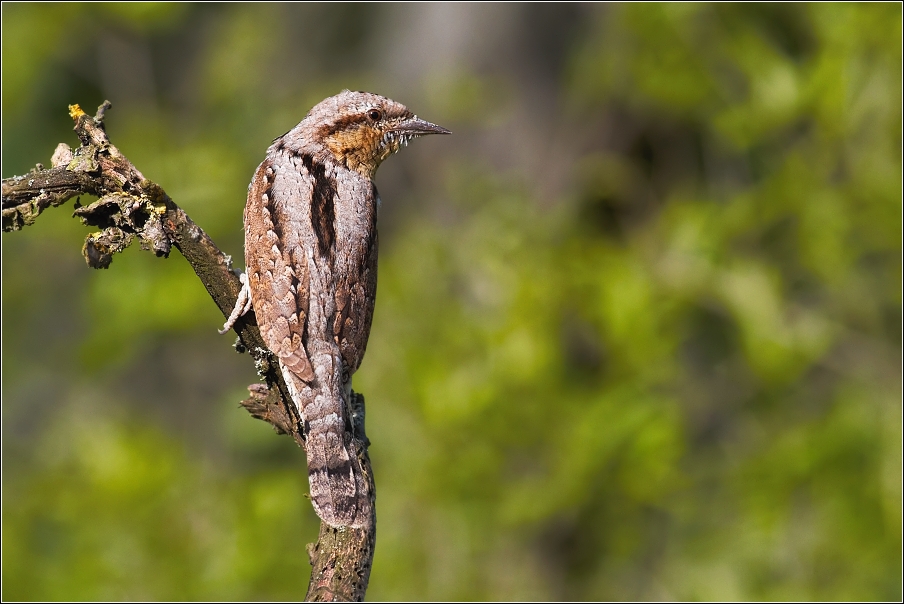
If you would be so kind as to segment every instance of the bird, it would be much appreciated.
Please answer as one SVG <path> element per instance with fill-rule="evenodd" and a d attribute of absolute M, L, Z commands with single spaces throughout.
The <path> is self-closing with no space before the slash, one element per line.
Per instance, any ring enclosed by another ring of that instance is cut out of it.
<path fill-rule="evenodd" d="M 400 103 L 373 93 L 345 90 L 316 104 L 294 128 L 274 140 L 251 179 L 243 218 L 246 268 L 242 278 L 243 287 L 235 308 L 221 333 L 225 333 L 239 316 L 253 309 L 264 342 L 275 357 L 299 416 L 307 460 L 311 502 L 319 518 L 330 526 L 362 527 L 368 524 L 372 511 L 365 478 L 350 451 L 351 434 L 350 415 L 351 379 L 362 362 L 372 322 L 377 284 L 377 217 L 380 198 L 373 180 L 380 163 L 419 136 L 452 133 L 447 129 L 421 119 Z"/>

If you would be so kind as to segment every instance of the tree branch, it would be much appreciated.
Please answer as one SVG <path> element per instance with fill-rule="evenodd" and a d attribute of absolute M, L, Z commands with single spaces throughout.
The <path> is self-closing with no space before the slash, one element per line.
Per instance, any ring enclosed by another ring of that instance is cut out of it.
<path fill-rule="evenodd" d="M 82 252 L 88 265 L 94 268 L 109 268 L 114 253 L 121 251 L 138 237 L 142 247 L 166 258 L 174 245 L 187 260 L 225 317 L 230 315 L 242 286 L 231 266 L 231 259 L 220 251 L 211 238 L 180 209 L 160 186 L 148 180 L 109 140 L 105 131 L 103 117 L 112 104 L 105 100 L 94 117 L 85 114 L 77 104 L 69 107 L 81 145 L 74 151 L 62 142 L 54 152 L 50 170 L 39 164 L 28 174 L 2 180 L 2 230 L 15 231 L 32 224 L 46 208 L 58 206 L 79 195 L 93 195 L 100 199 L 87 206 L 76 205 L 75 215 L 85 224 L 102 230 L 87 236 Z M 313 569 L 306 599 L 310 601 L 363 601 L 369 579 L 375 541 L 375 514 L 368 527 L 358 529 L 346 527 L 335 528 L 322 523 L 318 542 L 307 547 Z M 304 436 L 298 412 L 292 403 L 277 364 L 261 338 L 253 313 L 249 312 L 235 322 L 234 329 L 238 335 L 236 349 L 240 352 L 248 351 L 254 360 L 258 373 L 267 383 L 249 385 L 250 397 L 241 403 L 254 417 L 270 423 L 278 433 L 290 434 L 299 445 L 304 447 Z M 374 499 L 375 493 L 364 428 L 364 397 L 353 392 L 353 449 L 369 482 L 369 496 Z"/>

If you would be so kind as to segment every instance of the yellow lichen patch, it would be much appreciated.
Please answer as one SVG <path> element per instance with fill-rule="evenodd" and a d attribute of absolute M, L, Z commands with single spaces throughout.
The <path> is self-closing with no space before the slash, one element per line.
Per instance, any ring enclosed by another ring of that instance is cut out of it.
<path fill-rule="evenodd" d="M 145 207 L 151 212 L 161 215 L 165 214 L 167 210 L 165 203 L 158 203 L 150 199 L 145 198 Z"/>
<path fill-rule="evenodd" d="M 78 104 L 69 105 L 69 114 L 72 119 L 77 120 L 81 115 L 86 115 L 84 111 L 80 107 Z"/>
<path fill-rule="evenodd" d="M 143 180 L 140 186 L 147 192 L 140 194 L 146 208 L 151 211 L 159 215 L 164 215 L 167 211 L 166 198 L 165 194 L 159 186 L 152 182 L 147 180 Z"/>

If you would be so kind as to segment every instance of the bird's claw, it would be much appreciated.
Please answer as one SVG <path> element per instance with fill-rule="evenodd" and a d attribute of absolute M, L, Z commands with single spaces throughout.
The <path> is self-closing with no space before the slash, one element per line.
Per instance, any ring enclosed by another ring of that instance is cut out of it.
<path fill-rule="evenodd" d="M 234 325 L 236 321 L 250 310 L 252 305 L 250 289 L 246 272 L 242 272 L 239 276 L 242 287 L 240 291 L 234 308 L 224 325 L 222 329 L 217 331 L 222 335 L 229 331 Z"/>

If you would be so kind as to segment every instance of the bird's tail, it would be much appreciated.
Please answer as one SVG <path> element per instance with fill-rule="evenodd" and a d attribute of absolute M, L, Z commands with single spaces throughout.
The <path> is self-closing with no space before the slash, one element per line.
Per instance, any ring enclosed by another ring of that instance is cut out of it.
<path fill-rule="evenodd" d="M 284 377 L 302 418 L 309 479 L 310 495 L 314 509 L 321 520 L 334 527 L 364 527 L 370 523 L 373 510 L 366 478 L 364 474 L 349 432 L 346 428 L 346 405 L 341 388 L 313 387 L 300 379 L 286 368 L 282 367 Z"/>

